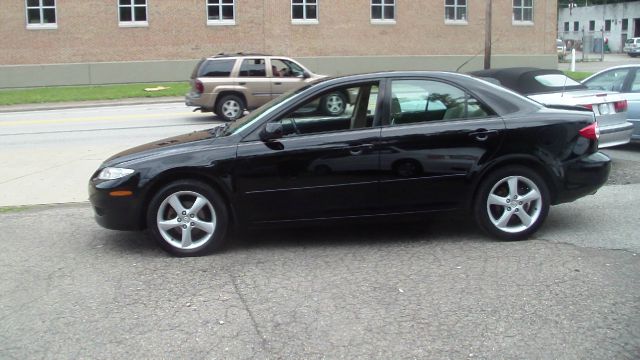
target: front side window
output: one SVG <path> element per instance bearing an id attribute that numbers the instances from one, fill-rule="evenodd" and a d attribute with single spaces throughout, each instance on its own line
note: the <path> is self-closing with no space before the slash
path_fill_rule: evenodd
<path id="1" fill-rule="evenodd" d="M 377 99 L 379 91 L 378 82 L 355 86 L 334 88 L 312 98 L 277 120 L 282 125 L 284 137 L 323 133 L 337 131 L 346 131 L 370 128 L 374 126 L 377 110 Z"/>
<path id="2" fill-rule="evenodd" d="M 584 83 L 589 89 L 598 90 L 615 91 L 619 92 L 623 90 L 623 86 L 626 78 L 629 73 L 630 69 L 626 68 L 616 69 L 608 71 L 592 78 L 585 82 Z"/>
<path id="3" fill-rule="evenodd" d="M 467 0 L 445 0 L 445 22 L 467 22 Z"/>
<path id="4" fill-rule="evenodd" d="M 235 25 L 235 0 L 207 0 L 207 25 Z"/>
<path id="5" fill-rule="evenodd" d="M 126 27 L 144 26 L 148 26 L 147 9 L 147 4 L 146 0 L 119 0 L 118 4 L 119 22 L 119 26 Z"/>
<path id="6" fill-rule="evenodd" d="M 400 125 L 436 121 L 487 117 L 491 112 L 483 105 L 464 91 L 449 84 L 428 80 L 398 80 L 392 82 L 391 90 L 390 119 L 390 125 Z"/>
<path id="7" fill-rule="evenodd" d="M 57 28 L 56 9 L 55 0 L 26 0 L 26 12 L 27 28 L 32 29 L 53 29 Z"/>
<path id="8" fill-rule="evenodd" d="M 371 19 L 372 23 L 395 23 L 395 0 L 371 0 Z"/>
<path id="9" fill-rule="evenodd" d="M 318 13 L 317 0 L 291 0 L 291 15 L 292 23 L 318 23 Z"/>
<path id="10" fill-rule="evenodd" d="M 513 0 L 513 22 L 533 22 L 533 0 Z"/>
<path id="11" fill-rule="evenodd" d="M 271 59 L 272 75 L 274 77 L 292 77 L 299 78 L 304 76 L 304 69 L 297 64 L 291 61 L 283 59 Z"/>
<path id="12" fill-rule="evenodd" d="M 239 77 L 266 77 L 266 67 L 264 59 L 246 59 L 242 62 L 239 73 Z"/>

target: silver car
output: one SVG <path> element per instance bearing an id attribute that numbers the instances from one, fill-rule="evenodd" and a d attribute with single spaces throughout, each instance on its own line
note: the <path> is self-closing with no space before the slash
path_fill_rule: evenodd
<path id="1" fill-rule="evenodd" d="M 631 137 L 632 141 L 640 141 L 640 64 L 634 64 L 632 65 L 625 65 L 613 67 L 603 70 L 585 79 L 582 83 L 592 90 L 600 90 L 620 92 L 623 97 L 627 100 L 628 107 L 627 116 L 627 120 L 635 126 Z"/>
<path id="2" fill-rule="evenodd" d="M 582 84 L 568 77 L 560 70 L 530 68 L 525 66 L 515 68 L 493 69 L 471 72 L 474 76 L 490 80 L 513 90 L 549 107 L 582 107 L 593 111 L 600 130 L 599 147 L 608 147 L 625 144 L 630 141 L 634 126 L 631 122 L 627 121 L 627 101 L 620 93 L 603 90 L 593 90 Z"/>

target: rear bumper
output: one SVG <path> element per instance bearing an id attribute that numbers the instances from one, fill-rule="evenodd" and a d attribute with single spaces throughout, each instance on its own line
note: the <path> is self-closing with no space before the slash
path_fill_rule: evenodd
<path id="1" fill-rule="evenodd" d="M 558 191 L 558 195 L 554 201 L 554 205 L 573 201 L 581 197 L 595 193 L 598 189 L 606 183 L 611 169 L 611 161 L 608 156 L 600 152 L 597 152 L 589 156 L 564 164 L 563 169 L 564 173 L 563 182 L 561 185 L 561 191 Z"/>
<path id="2" fill-rule="evenodd" d="M 634 124 L 630 122 L 626 121 L 626 122 L 618 124 L 607 126 L 600 126 L 600 136 L 598 144 L 600 148 L 608 147 L 625 144 L 630 142 L 632 135 L 634 131 Z"/>
<path id="3" fill-rule="evenodd" d="M 185 95 L 185 102 L 186 106 L 193 106 L 200 107 L 202 111 L 209 111 L 207 112 L 213 111 L 213 106 L 215 98 L 212 94 L 203 94 L 192 92 L 190 92 Z"/>

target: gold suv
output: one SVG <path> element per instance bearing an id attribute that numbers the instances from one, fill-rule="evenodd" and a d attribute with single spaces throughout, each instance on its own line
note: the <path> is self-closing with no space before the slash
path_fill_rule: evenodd
<path id="1" fill-rule="evenodd" d="M 237 53 L 235 54 L 221 54 L 211 57 L 201 59 L 195 67 L 190 80 L 191 90 L 186 96 L 186 106 L 197 106 L 203 112 L 213 112 L 224 121 L 232 121 L 240 118 L 245 110 L 252 110 L 290 90 L 297 89 L 314 80 L 325 77 L 313 73 L 295 60 L 285 57 L 256 54 Z M 349 102 L 349 94 L 337 92 L 324 97 L 317 109 L 327 115 L 334 116 L 342 114 Z"/>

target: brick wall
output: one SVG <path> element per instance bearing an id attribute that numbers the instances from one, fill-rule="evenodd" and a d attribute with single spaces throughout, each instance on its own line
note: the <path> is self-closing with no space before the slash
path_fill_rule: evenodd
<path id="1" fill-rule="evenodd" d="M 409 55 L 469 55 L 482 52 L 484 44 L 484 24 L 485 2 L 480 0 L 468 0 L 468 25 L 444 25 L 444 0 L 396 0 L 396 23 L 392 25 L 375 25 L 370 23 L 370 0 L 319 0 L 319 25 L 292 25 L 290 18 L 290 0 L 236 0 L 236 26 L 206 26 L 205 0 L 148 0 L 148 27 L 128 28 L 118 26 L 117 0 L 57 0 L 57 30 L 26 30 L 25 2 L 21 0 L 1 0 L 0 5 L 0 65 L 42 64 L 195 59 L 220 52 L 251 51 L 279 54 L 295 57 Z M 547 55 L 555 53 L 557 1 L 545 0 L 534 0 L 534 26 L 513 26 L 511 18 L 511 0 L 493 0 L 493 55 Z"/>

